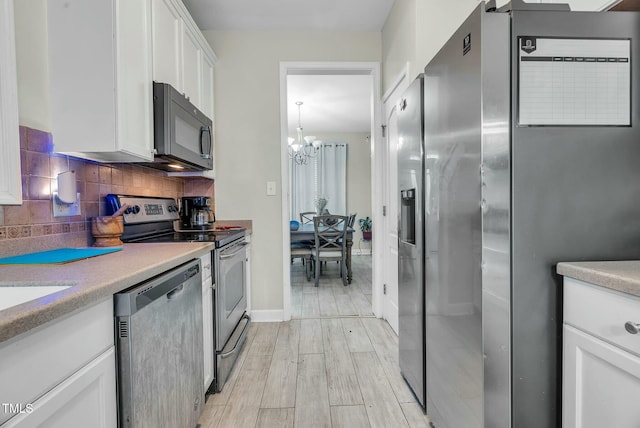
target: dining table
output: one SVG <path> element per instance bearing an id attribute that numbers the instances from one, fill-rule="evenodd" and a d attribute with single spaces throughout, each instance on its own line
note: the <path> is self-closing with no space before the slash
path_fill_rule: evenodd
<path id="1" fill-rule="evenodd" d="M 295 230 L 291 229 L 290 232 L 290 239 L 291 243 L 302 241 L 315 241 L 315 231 L 313 222 L 306 223 L 300 224 L 299 228 Z M 346 236 L 346 258 L 347 278 L 347 282 L 350 284 L 352 280 L 351 257 L 354 229 L 348 226 Z"/>

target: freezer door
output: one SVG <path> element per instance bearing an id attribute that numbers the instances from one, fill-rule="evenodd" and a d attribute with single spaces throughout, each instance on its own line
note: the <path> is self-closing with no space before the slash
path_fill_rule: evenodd
<path id="1" fill-rule="evenodd" d="M 424 406 L 424 318 L 423 245 L 422 196 L 423 189 L 422 146 L 423 140 L 422 103 L 422 76 L 419 76 L 409 87 L 401 99 L 397 114 L 398 128 L 398 181 L 401 198 L 400 205 L 398 260 L 399 361 L 402 374 L 422 406 Z"/>

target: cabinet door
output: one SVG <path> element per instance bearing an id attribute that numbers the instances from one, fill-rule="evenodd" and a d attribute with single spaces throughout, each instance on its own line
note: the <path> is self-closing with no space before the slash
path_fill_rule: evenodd
<path id="1" fill-rule="evenodd" d="M 213 268 L 211 254 L 212 253 L 208 252 L 200 257 L 202 268 L 202 294 L 203 326 L 204 377 L 204 390 L 206 391 L 214 379 L 214 362 L 213 319 L 213 313 L 212 266 Z"/>
<path id="2" fill-rule="evenodd" d="M 191 32 L 189 28 L 185 25 L 183 28 L 182 44 L 183 50 L 183 77 L 184 93 L 196 107 L 202 110 L 200 96 L 201 62 L 201 54 L 198 42 L 194 35 Z"/>
<path id="3" fill-rule="evenodd" d="M 640 395 L 640 358 L 570 326 L 565 325 L 563 339 L 563 428 L 599 428 L 604 427 L 629 428 L 637 428 L 640 420 L 640 407 L 637 400 Z"/>
<path id="4" fill-rule="evenodd" d="M 201 85 L 201 111 L 215 123 L 214 112 L 214 61 L 206 55 L 202 53 L 201 60 L 202 58 Z"/>
<path id="5" fill-rule="evenodd" d="M 247 312 L 250 313 L 251 311 L 251 286 L 252 288 L 251 280 L 252 282 L 251 275 L 251 247 L 252 249 L 251 240 L 251 236 L 248 236 L 245 238 L 248 244 L 246 247 L 246 276 L 245 281 L 246 285 L 247 305 Z"/>
<path id="6" fill-rule="evenodd" d="M 212 281 L 210 277 L 206 283 L 203 283 L 203 293 L 202 297 L 203 307 L 203 340 L 204 362 L 204 387 L 206 391 L 214 380 L 214 342 L 213 337 L 214 333 L 213 326 L 213 296 Z"/>
<path id="7" fill-rule="evenodd" d="M 101 162 L 136 162 L 153 160 L 151 57 L 151 0 L 130 1 L 124 0 L 49 0 L 47 4 L 47 21 L 52 123 L 55 151 Z"/>
<path id="8" fill-rule="evenodd" d="M 117 426 L 116 384 L 115 363 L 115 351 L 112 347 L 45 395 L 33 403 L 24 403 L 24 411 L 8 421 L 3 427 L 12 428 L 22 428 L 44 426 L 50 428 L 85 427 L 114 428 Z"/>
<path id="9" fill-rule="evenodd" d="M 13 2 L 9 0 L 0 0 L 0 150 L 4 155 L 0 167 L 0 205 L 22 203 L 22 195 L 20 165 L 17 84 L 16 69 Z"/>
<path id="10" fill-rule="evenodd" d="M 119 0 L 117 11 L 117 54 L 116 58 L 117 68 L 117 101 L 118 151 L 135 155 L 149 160 L 153 160 L 153 121 L 152 98 L 153 94 L 151 81 L 152 75 L 151 4 L 150 0 L 140 1 Z"/>
<path id="11" fill-rule="evenodd" d="M 174 6 L 171 0 L 154 0 L 152 4 L 153 79 L 155 81 L 169 84 L 180 92 L 183 92 L 181 70 L 182 21 L 179 13 Z"/>

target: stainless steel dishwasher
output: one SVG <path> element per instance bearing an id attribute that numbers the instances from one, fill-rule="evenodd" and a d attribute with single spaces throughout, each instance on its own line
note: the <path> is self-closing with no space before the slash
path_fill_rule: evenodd
<path id="1" fill-rule="evenodd" d="M 118 391 L 120 427 L 159 427 L 192 428 L 196 426 L 204 404 L 203 370 L 202 289 L 200 260 L 194 260 L 125 291 L 115 295 L 116 342 L 118 358 Z"/>

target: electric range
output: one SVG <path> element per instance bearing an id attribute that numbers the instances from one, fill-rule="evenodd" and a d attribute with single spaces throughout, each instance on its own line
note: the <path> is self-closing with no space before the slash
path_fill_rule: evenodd
<path id="1" fill-rule="evenodd" d="M 121 240 L 126 243 L 143 242 L 150 243 L 173 242 L 214 242 L 216 248 L 221 248 L 237 240 L 245 237 L 246 230 L 240 227 L 219 229 L 212 228 L 203 230 L 182 230 L 174 228 L 174 224 L 179 218 L 179 208 L 174 198 L 122 195 L 109 194 L 106 198 L 108 212 L 113 213 L 125 204 L 129 205 L 123 215 L 124 225 L 124 232 Z"/>

